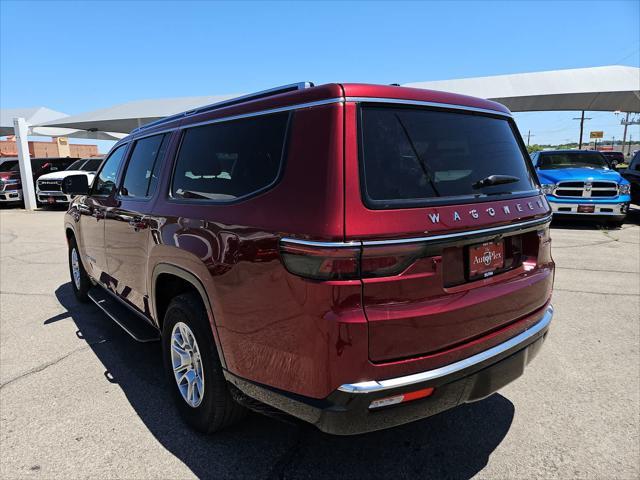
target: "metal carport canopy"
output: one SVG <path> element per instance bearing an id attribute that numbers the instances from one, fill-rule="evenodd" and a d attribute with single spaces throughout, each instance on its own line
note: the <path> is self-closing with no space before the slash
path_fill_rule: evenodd
<path id="1" fill-rule="evenodd" d="M 428 82 L 409 83 L 404 86 L 454 92 L 494 100 L 504 104 L 513 111 L 590 110 L 640 112 L 640 69 L 626 66 L 599 67 L 575 69 Z M 140 126 L 162 118 L 198 107 L 237 97 L 237 95 L 214 96 L 139 100 L 42 123 L 39 126 L 61 127 L 95 131 L 106 131 L 127 133 Z"/>
<path id="2" fill-rule="evenodd" d="M 70 116 L 53 121 L 43 122 L 40 126 L 62 127 L 93 131 L 109 131 L 127 133 L 138 127 L 159 119 L 206 105 L 233 98 L 239 95 L 190 97 L 140 100 L 117 105 L 106 108 Z"/>
<path id="3" fill-rule="evenodd" d="M 607 111 L 640 112 L 640 68 L 625 66 L 604 66 L 599 67 L 572 69 L 516 74 L 438 81 L 407 83 L 402 86 L 444 91 L 489 99 L 504 104 L 513 112 L 528 111 Z"/>
<path id="4" fill-rule="evenodd" d="M 101 140 L 117 140 L 125 136 L 119 133 L 97 131 L 93 132 L 75 129 L 50 127 L 36 127 L 35 125 L 48 121 L 59 120 L 68 116 L 67 114 L 60 112 L 41 106 L 42 107 L 7 109 L 0 109 L 0 136 L 10 136 L 15 134 L 13 118 L 24 118 L 28 128 L 28 135 L 33 136 L 60 137 Z"/>

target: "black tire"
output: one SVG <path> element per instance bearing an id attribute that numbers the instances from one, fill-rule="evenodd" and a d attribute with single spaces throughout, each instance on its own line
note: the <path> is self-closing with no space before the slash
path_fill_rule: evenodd
<path id="1" fill-rule="evenodd" d="M 162 335 L 162 345 L 164 365 L 171 391 L 178 409 L 184 420 L 193 428 L 204 433 L 212 433 L 234 424 L 245 416 L 246 410 L 233 399 L 223 373 L 206 312 L 200 296 L 196 293 L 188 293 L 174 297 L 168 306 L 164 319 Z M 181 393 L 174 375 L 171 354 L 171 339 L 174 326 L 179 322 L 186 324 L 194 335 L 200 355 L 204 380 L 204 393 L 199 404 L 194 407 L 189 405 Z"/>
<path id="2" fill-rule="evenodd" d="M 82 259 L 74 237 L 73 236 L 69 239 L 68 246 L 69 246 L 68 253 L 69 270 L 71 279 L 71 284 L 76 298 L 81 302 L 85 303 L 89 301 L 88 292 L 92 285 L 88 275 L 83 265 Z M 74 250 L 76 252 L 79 270 L 79 281 L 77 282 L 74 275 L 72 259 Z"/>
<path id="3" fill-rule="evenodd" d="M 613 229 L 618 229 L 622 227 L 624 223 L 624 221 L 608 221 L 607 224 L 608 228 Z"/>

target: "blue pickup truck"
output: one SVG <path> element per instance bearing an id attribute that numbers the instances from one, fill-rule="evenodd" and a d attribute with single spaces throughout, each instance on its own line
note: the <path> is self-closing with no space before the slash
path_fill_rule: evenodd
<path id="1" fill-rule="evenodd" d="M 606 220 L 614 224 L 621 224 L 626 217 L 631 199 L 629 182 L 614 170 L 610 169 L 607 160 L 597 151 L 574 150 L 560 150 L 535 152 L 531 157 L 540 181 L 542 189 L 552 207 L 554 215 L 590 216 Z"/>

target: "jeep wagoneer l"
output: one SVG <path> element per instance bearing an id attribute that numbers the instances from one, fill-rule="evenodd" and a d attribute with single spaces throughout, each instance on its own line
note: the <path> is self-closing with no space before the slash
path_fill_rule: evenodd
<path id="1" fill-rule="evenodd" d="M 168 379 L 181 414 L 196 429 L 210 433 L 234 422 L 249 408 L 270 409 L 297 417 L 335 434 L 361 433 L 413 421 L 487 396 L 519 376 L 539 350 L 547 334 L 553 312 L 550 303 L 554 273 L 549 234 L 550 209 L 509 111 L 502 105 L 480 99 L 427 90 L 359 84 L 331 84 L 316 86 L 307 83 L 287 86 L 192 110 L 139 128 L 115 145 L 89 188 L 85 175 L 65 178 L 62 191 L 75 195 L 65 218 L 72 286 L 79 300 L 91 299 L 138 341 L 160 339 Z"/>

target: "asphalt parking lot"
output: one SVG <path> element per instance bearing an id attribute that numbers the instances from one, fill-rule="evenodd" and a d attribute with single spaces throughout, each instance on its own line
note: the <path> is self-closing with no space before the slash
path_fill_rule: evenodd
<path id="1" fill-rule="evenodd" d="M 558 478 L 631 479 L 640 476 L 640 210 L 635 209 L 623 228 L 611 230 L 587 224 L 559 224 L 552 229 L 553 253 L 557 266 L 554 300 L 556 314 L 548 342 L 522 378 L 486 400 L 392 430 L 354 437 L 332 437 L 305 426 L 291 425 L 253 413 L 238 427 L 210 437 L 191 432 L 179 419 L 165 390 L 158 344 L 137 344 L 94 306 L 76 303 L 69 282 L 66 247 L 62 227 L 63 211 L 0 210 L 0 478 L 227 478 Z"/>

